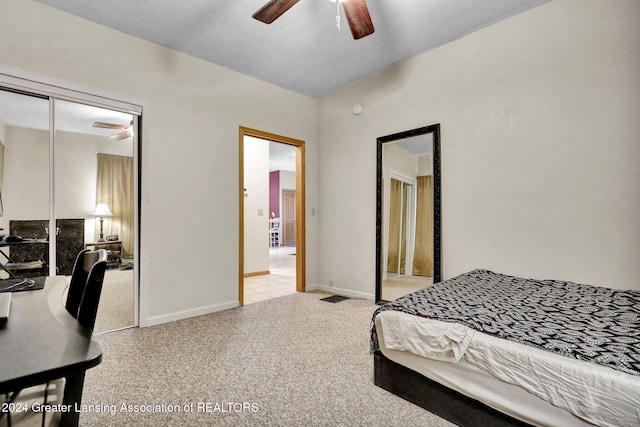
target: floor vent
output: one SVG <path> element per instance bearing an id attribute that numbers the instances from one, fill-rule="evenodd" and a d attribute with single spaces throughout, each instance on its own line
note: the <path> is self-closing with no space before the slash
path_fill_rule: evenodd
<path id="1" fill-rule="evenodd" d="M 332 296 L 321 298 L 322 301 L 326 301 L 328 302 L 335 303 L 346 300 L 351 299 L 348 297 L 337 295 L 332 295 Z"/>

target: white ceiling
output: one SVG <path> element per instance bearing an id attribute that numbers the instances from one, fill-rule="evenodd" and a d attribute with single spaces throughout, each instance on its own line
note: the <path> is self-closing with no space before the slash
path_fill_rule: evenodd
<path id="1" fill-rule="evenodd" d="M 269 170 L 274 171 L 278 170 L 285 171 L 296 172 L 296 148 L 282 143 L 269 142 Z"/>
<path id="2" fill-rule="evenodd" d="M 420 155 L 429 154 L 433 152 L 433 133 L 425 134 L 399 140 L 394 142 L 399 146 L 413 154 Z"/>
<path id="3" fill-rule="evenodd" d="M 250 17 L 268 0 L 98 0 L 37 0 L 43 3 L 92 21 L 191 55 L 275 85 L 314 97 L 319 97 L 398 62 L 439 46 L 551 0 L 366 0 L 376 33 L 359 40 L 353 40 L 342 13 L 342 31 L 335 26 L 336 4 L 327 0 L 302 0 L 269 26 Z"/>

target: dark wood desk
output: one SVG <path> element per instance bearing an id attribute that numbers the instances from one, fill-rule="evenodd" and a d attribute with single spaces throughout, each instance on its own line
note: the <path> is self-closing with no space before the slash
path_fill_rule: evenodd
<path id="1" fill-rule="evenodd" d="M 40 384 L 62 377 L 66 378 L 63 402 L 71 411 L 61 413 L 62 426 L 78 426 L 79 413 L 74 410 L 81 402 L 85 371 L 98 365 L 102 358 L 102 351 L 90 331 L 79 324 L 64 308 L 64 293 L 67 282 L 64 276 L 47 277 L 44 289 L 40 290 L 13 293 L 9 319 L 0 325 L 0 394 Z"/>

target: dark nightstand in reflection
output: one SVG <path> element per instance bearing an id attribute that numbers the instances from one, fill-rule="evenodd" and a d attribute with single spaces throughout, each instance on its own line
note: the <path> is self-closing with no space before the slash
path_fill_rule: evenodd
<path id="1" fill-rule="evenodd" d="M 113 241 L 95 242 L 85 243 L 85 248 L 94 250 L 101 249 L 105 249 L 107 252 L 107 268 L 119 268 L 122 264 L 122 241 L 118 240 L 117 241 Z"/>

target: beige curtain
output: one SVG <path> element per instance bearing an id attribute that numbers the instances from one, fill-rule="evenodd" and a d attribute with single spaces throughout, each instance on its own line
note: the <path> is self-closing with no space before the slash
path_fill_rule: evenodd
<path id="1" fill-rule="evenodd" d="M 389 214 L 389 236 L 388 249 L 387 272 L 405 273 L 406 241 L 406 216 L 407 186 L 400 181 L 394 179 L 390 179 Z"/>
<path id="2" fill-rule="evenodd" d="M 122 242 L 124 258 L 133 258 L 134 216 L 133 176 L 134 172 L 132 157 L 97 153 L 98 169 L 96 203 L 105 203 L 114 215 L 104 219 L 104 236 L 117 234 Z"/>
<path id="3" fill-rule="evenodd" d="M 434 220 L 433 215 L 433 182 L 431 176 L 419 176 L 417 179 L 417 195 L 416 218 L 416 236 L 414 257 L 413 264 L 413 275 L 429 276 L 433 276 L 433 249 L 434 245 L 433 236 L 433 224 Z"/>

